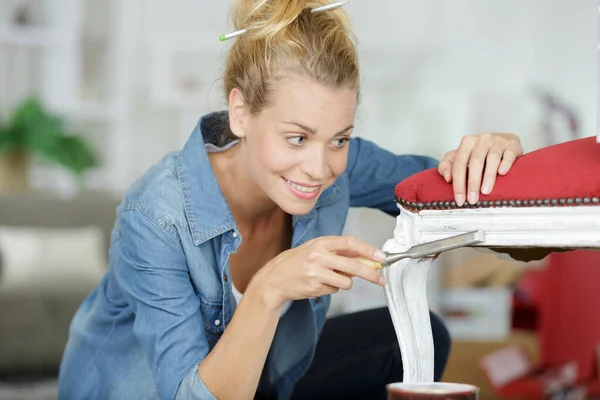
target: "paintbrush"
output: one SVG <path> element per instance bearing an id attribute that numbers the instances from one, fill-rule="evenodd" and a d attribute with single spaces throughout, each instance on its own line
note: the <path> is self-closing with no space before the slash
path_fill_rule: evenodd
<path id="1" fill-rule="evenodd" d="M 485 240 L 485 235 L 483 230 L 476 230 L 470 232 L 416 245 L 403 252 L 395 253 L 384 252 L 387 258 L 382 261 L 375 261 L 361 256 L 353 258 L 370 267 L 378 270 L 388 267 L 397 262 L 403 259 L 408 258 L 416 259 L 420 258 L 436 256 L 442 252 L 479 243 Z"/>

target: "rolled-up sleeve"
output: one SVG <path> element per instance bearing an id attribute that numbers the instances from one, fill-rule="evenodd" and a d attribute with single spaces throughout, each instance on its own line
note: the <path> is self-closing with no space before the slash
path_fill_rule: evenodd
<path id="1" fill-rule="evenodd" d="M 198 375 L 198 369 L 196 365 L 185 376 L 180 386 L 176 396 L 176 400 L 218 400 L 208 389 Z"/>
<path id="2" fill-rule="evenodd" d="M 399 215 L 399 210 L 396 204 L 394 191 L 397 184 L 408 177 L 419 172 L 432 168 L 437 168 L 439 162 L 433 157 L 413 155 L 396 155 L 391 152 L 381 148 L 371 141 L 359 138 L 353 138 L 350 142 L 347 171 L 349 177 L 350 207 L 366 207 L 378 209 L 394 216 Z"/>
<path id="3" fill-rule="evenodd" d="M 209 348 L 203 327 L 203 319 L 199 309 L 200 301 L 191 283 L 186 260 L 177 231 L 167 219 L 155 215 L 148 210 L 134 209 L 121 214 L 119 219 L 120 227 L 119 239 L 115 241 L 113 249 L 116 253 L 115 276 L 122 293 L 135 315 L 133 330 L 146 355 L 153 374 L 158 394 L 161 399 L 216 399 L 201 381 L 197 372 L 198 365 L 208 353 Z"/>

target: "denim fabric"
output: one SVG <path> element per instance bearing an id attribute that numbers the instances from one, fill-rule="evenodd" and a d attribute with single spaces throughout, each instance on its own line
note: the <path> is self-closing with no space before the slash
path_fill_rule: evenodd
<path id="1" fill-rule="evenodd" d="M 59 374 L 59 398 L 67 400 L 86 399 L 215 399 L 196 372 L 198 365 L 211 350 L 229 323 L 235 310 L 229 275 L 228 257 L 240 246 L 242 239 L 211 167 L 205 145 L 223 146 L 221 139 L 228 126 L 227 112 L 207 114 L 199 122 L 181 151 L 168 154 L 134 183 L 117 209 L 109 253 L 110 265 L 105 277 L 82 304 L 73 319 Z M 355 138 L 350 141 L 347 170 L 323 193 L 311 213 L 293 217 L 293 248 L 322 235 L 341 235 L 349 207 L 373 207 L 392 215 L 399 213 L 394 198 L 394 187 L 398 182 L 415 173 L 436 166 L 438 161 L 427 157 L 395 155 L 366 140 Z M 261 392 L 272 394 L 281 399 L 289 398 L 294 386 L 311 364 L 319 334 L 324 324 L 330 300 L 329 296 L 293 302 L 289 310 L 280 320 L 259 385 Z"/>

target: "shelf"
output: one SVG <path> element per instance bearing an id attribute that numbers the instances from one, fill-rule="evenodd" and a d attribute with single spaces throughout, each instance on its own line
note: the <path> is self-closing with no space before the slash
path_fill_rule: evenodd
<path id="1" fill-rule="evenodd" d="M 109 103 L 88 101 L 81 101 L 83 102 L 78 102 L 71 107 L 63 108 L 56 110 L 65 117 L 71 120 L 76 121 L 107 123 L 117 122 L 120 119 L 126 114 L 126 110 L 118 105 Z"/>
<path id="2" fill-rule="evenodd" d="M 109 121 L 117 119 L 122 114 L 122 110 L 115 105 L 91 102 L 83 102 L 78 105 L 76 109 L 69 113 L 70 116 L 77 119 L 104 121 Z"/>
<path id="3" fill-rule="evenodd" d="M 69 36 L 60 33 L 56 30 L 52 29 L 36 27 L 30 27 L 26 28 L 14 26 L 8 26 L 0 26 L 0 42 L 9 43 L 19 45 L 39 47 L 51 47 L 67 40 Z"/>

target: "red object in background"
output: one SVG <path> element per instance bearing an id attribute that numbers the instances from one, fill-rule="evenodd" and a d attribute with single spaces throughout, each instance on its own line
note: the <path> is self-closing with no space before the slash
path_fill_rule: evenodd
<path id="1" fill-rule="evenodd" d="M 512 314 L 511 312 L 512 321 L 511 325 L 513 329 L 530 330 L 538 330 L 539 311 L 542 301 L 543 290 L 546 276 L 546 268 L 530 268 L 525 270 L 519 279 L 513 293 L 512 306 Z"/>
<path id="2" fill-rule="evenodd" d="M 511 309 L 511 329 L 533 331 L 537 330 L 538 322 L 538 308 L 530 302 L 524 301 L 519 292 L 518 287 L 513 294 Z"/>
<path id="3" fill-rule="evenodd" d="M 595 349 L 600 340 L 600 252 L 582 250 L 563 253 L 558 253 L 550 255 L 547 273 L 547 279 L 540 312 L 540 354 L 545 363 L 551 366 L 557 366 L 572 360 L 578 363 L 578 379 L 585 379 L 590 377 L 594 369 L 595 359 Z"/>
<path id="4" fill-rule="evenodd" d="M 598 374 L 596 353 L 600 338 L 600 252 L 578 250 L 568 252 L 551 254 L 548 258 L 543 288 L 540 294 L 539 323 L 538 330 L 540 343 L 540 363 L 534 372 L 496 388 L 497 393 L 503 396 L 530 399 L 542 399 L 549 376 L 569 363 L 575 363 L 575 384 L 585 386 L 589 396 L 600 396 L 600 380 Z"/>

